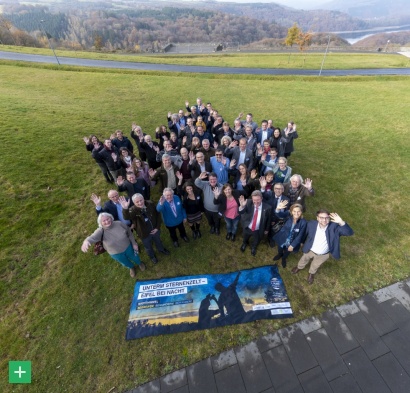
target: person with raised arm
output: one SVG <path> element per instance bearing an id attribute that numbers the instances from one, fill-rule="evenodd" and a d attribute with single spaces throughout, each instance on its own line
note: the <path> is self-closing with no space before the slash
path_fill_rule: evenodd
<path id="1" fill-rule="evenodd" d="M 302 176 L 298 174 L 296 174 L 290 177 L 290 183 L 284 183 L 284 195 L 288 197 L 291 205 L 297 203 L 302 205 L 304 212 L 306 209 L 306 204 L 305 199 L 309 196 L 314 196 L 314 190 L 312 184 L 312 180 L 307 177 L 304 183 Z"/>
<path id="2" fill-rule="evenodd" d="M 316 214 L 316 220 L 312 220 L 307 223 L 306 236 L 302 250 L 304 254 L 298 263 L 297 267 L 292 269 L 292 274 L 296 274 L 306 266 L 311 261 L 307 280 L 309 284 L 313 284 L 315 275 L 320 266 L 329 259 L 330 256 L 336 259 L 340 259 L 340 236 L 351 236 L 355 233 L 352 228 L 336 213 L 331 213 L 325 209 L 319 209 Z"/>
<path id="3" fill-rule="evenodd" d="M 269 233 L 270 225 L 271 208 L 267 203 L 263 202 L 262 191 L 256 190 L 251 193 L 251 199 L 246 200 L 244 196 L 239 197 L 240 206 L 239 209 L 239 213 L 241 216 L 241 222 L 243 230 L 243 242 L 240 250 L 244 252 L 248 244 L 250 238 L 252 237 L 251 252 L 252 256 L 256 256 L 257 247 L 263 237 Z"/>
<path id="4" fill-rule="evenodd" d="M 114 218 L 111 214 L 103 212 L 98 216 L 97 221 L 99 228 L 95 230 L 93 234 L 87 237 L 82 243 L 81 250 L 85 253 L 87 252 L 91 245 L 101 241 L 105 250 L 106 250 L 111 257 L 125 267 L 129 269 L 130 276 L 134 278 L 136 276 L 135 265 L 139 266 L 141 271 L 145 271 L 145 265 L 140 259 L 138 252 L 139 250 L 138 245 L 129 227 L 118 221 L 114 221 Z"/>
<path id="5" fill-rule="evenodd" d="M 156 264 L 158 260 L 154 252 L 153 245 L 151 244 L 155 243 L 157 249 L 161 254 L 169 255 L 170 253 L 164 246 L 160 238 L 161 214 L 156 209 L 155 203 L 149 200 L 144 200 L 144 195 L 137 193 L 132 196 L 132 201 L 135 205 L 130 208 L 130 201 L 122 196 L 118 199 L 122 207 L 123 215 L 125 218 L 131 220 L 136 230 L 138 236 L 142 241 L 145 249 L 152 262 Z"/>
<path id="6" fill-rule="evenodd" d="M 167 187 L 163 191 L 163 193 L 157 205 L 156 210 L 161 213 L 164 222 L 170 234 L 174 247 L 179 247 L 179 244 L 177 234 L 177 229 L 179 230 L 180 236 L 185 242 L 189 242 L 185 229 L 184 225 L 187 221 L 186 212 L 179 197 L 175 195 L 172 189 Z"/>

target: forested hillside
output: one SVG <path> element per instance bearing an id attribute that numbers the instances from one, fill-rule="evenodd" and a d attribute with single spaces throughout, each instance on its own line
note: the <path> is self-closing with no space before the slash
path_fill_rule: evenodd
<path id="1" fill-rule="evenodd" d="M 209 43 L 234 42 L 244 44 L 260 40 L 264 38 L 282 38 L 286 36 L 287 29 L 275 23 L 270 23 L 266 21 L 259 21 L 243 16 L 236 16 L 214 11 L 167 7 L 160 10 L 126 10 L 118 11 L 96 10 L 73 10 L 64 12 L 52 13 L 45 7 L 25 5 L 11 8 L 4 15 L 15 27 L 41 36 L 40 21 L 44 20 L 43 26 L 49 35 L 59 40 L 62 45 L 75 43 L 85 48 L 95 46 L 100 48 L 129 50 L 133 50 L 137 47 L 144 49 L 153 45 L 162 46 L 169 42 L 182 43 L 209 42 Z"/>
<path id="2" fill-rule="evenodd" d="M 295 22 L 305 31 L 309 30 L 315 32 L 326 32 L 348 30 L 356 30 L 368 28 L 367 22 L 353 17 L 347 14 L 338 11 L 316 10 L 299 10 L 274 4 L 266 3 L 245 4 L 225 3 L 213 3 L 212 9 L 239 16 L 248 16 L 263 21 L 273 21 L 286 27 L 291 27 Z M 210 3 L 204 3 L 205 8 Z"/>
<path id="3" fill-rule="evenodd" d="M 115 2 L 72 0 L 68 2 L 50 2 L 46 7 L 29 1 L 22 4 L 15 2 L 2 5 L 3 14 L 0 20 L 0 43 L 10 44 L 47 45 L 45 33 L 54 39 L 57 46 L 71 48 L 137 51 L 158 51 L 169 43 L 206 43 L 215 45 L 221 43 L 244 46 L 249 44 L 264 42 L 271 46 L 277 46 L 282 43 L 287 34 L 287 29 L 295 23 L 305 32 L 315 32 L 319 33 L 348 30 L 353 31 L 374 27 L 375 21 L 365 21 L 338 11 L 315 10 L 305 11 L 282 6 L 274 3 L 250 3 L 246 4 L 205 1 L 179 2 L 167 2 L 132 0 L 119 0 Z M 402 15 L 403 22 L 407 16 Z"/>

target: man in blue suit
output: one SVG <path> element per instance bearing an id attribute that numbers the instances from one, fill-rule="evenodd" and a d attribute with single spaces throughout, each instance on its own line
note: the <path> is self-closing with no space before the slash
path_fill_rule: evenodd
<path id="1" fill-rule="evenodd" d="M 119 195 L 118 191 L 114 190 L 109 190 L 108 195 L 109 201 L 106 202 L 102 208 L 101 203 L 101 197 L 100 197 L 93 193 L 90 199 L 94 202 L 96 209 L 96 214 L 98 215 L 103 212 L 111 214 L 114 218 L 114 221 L 120 221 L 126 225 L 131 226 L 131 221 L 124 218 L 122 214 L 122 207 L 119 201 Z M 128 198 L 125 199 L 128 201 Z"/>
<path id="2" fill-rule="evenodd" d="M 268 121 L 266 120 L 262 120 L 260 129 L 257 129 L 255 133 L 255 135 L 257 139 L 257 143 L 261 144 L 262 145 L 265 140 L 270 140 L 268 139 L 272 136 L 273 130 L 268 128 Z"/>
<path id="3" fill-rule="evenodd" d="M 306 239 L 303 248 L 303 255 L 296 267 L 292 269 L 292 274 L 296 274 L 301 270 L 312 260 L 309 270 L 309 275 L 307 280 L 309 284 L 313 284 L 314 280 L 314 276 L 321 265 L 332 256 L 336 259 L 340 259 L 340 236 L 350 236 L 354 234 L 352 228 L 336 213 L 331 213 L 324 209 L 317 211 L 317 220 L 312 220 L 308 222 L 306 232 Z"/>
<path id="4" fill-rule="evenodd" d="M 162 214 L 163 221 L 169 232 L 175 248 L 179 246 L 177 234 L 177 229 L 179 230 L 180 236 L 185 242 L 189 242 L 184 226 L 187 220 L 186 212 L 179 197 L 174 195 L 174 191 L 170 188 L 166 187 L 157 205 L 156 210 Z"/>

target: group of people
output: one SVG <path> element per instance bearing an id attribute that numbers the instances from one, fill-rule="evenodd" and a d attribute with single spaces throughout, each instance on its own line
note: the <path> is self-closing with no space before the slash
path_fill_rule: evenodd
<path id="1" fill-rule="evenodd" d="M 185 228 L 190 227 L 194 241 L 202 238 L 201 228 L 202 216 L 205 215 L 212 235 L 220 236 L 222 219 L 226 225 L 226 240 L 232 242 L 236 240 L 240 223 L 242 228 L 242 253 L 250 245 L 251 255 L 256 256 L 258 245 L 266 237 L 270 246 L 278 249 L 275 261 L 281 260 L 282 267 L 286 268 L 288 254 L 298 252 L 303 243 L 303 256 L 291 273 L 296 274 L 312 261 L 309 269 L 308 282 L 312 285 L 317 270 L 331 255 L 336 259 L 340 257 L 340 236 L 353 235 L 353 230 L 340 216 L 322 209 L 317 212 L 317 220 L 307 222 L 303 217 L 306 207 L 306 198 L 314 195 L 312 180 L 293 173 L 288 161 L 294 150 L 294 140 L 298 138 L 297 125 L 290 121 L 283 130 L 274 126 L 273 120 L 262 120 L 258 126 L 250 112 L 244 118 L 241 112 L 231 126 L 213 106 L 197 97 L 196 106 L 185 102 L 185 108 L 174 113 L 168 112 L 166 125 L 158 126 L 154 136 L 143 133 L 141 127 L 133 123 L 130 136 L 135 141 L 135 147 L 120 129 L 102 142 L 94 135 L 84 138 L 84 142 L 108 183 L 115 183 L 118 188 L 108 191 L 109 201 L 102 205 L 100 196 L 93 194 L 91 198 L 95 205 L 99 228 L 90 236 L 85 239 L 82 248 L 84 252 L 93 244 L 101 240 L 108 253 L 116 260 L 130 269 L 131 276 L 135 277 L 135 265 L 145 268 L 138 255 L 138 247 L 132 234 L 133 229 L 142 241 L 147 254 L 153 263 L 159 262 L 152 245 L 161 253 L 171 254 L 163 245 L 160 234 L 161 222 L 165 224 L 175 248 L 180 246 L 180 239 L 188 243 L 190 239 Z M 157 189 L 161 195 L 157 204 L 151 200 L 151 188 Z M 126 196 L 120 196 L 118 192 L 124 192 Z M 124 241 L 116 242 L 120 236 Z"/>

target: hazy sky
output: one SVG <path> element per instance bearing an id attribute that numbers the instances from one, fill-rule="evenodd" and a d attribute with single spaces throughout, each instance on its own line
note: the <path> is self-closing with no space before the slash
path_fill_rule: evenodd
<path id="1" fill-rule="evenodd" d="M 302 9 L 310 9 L 319 8 L 320 4 L 328 3 L 331 0 L 274 0 L 276 1 L 268 0 L 254 0 L 256 1 L 248 0 L 218 0 L 225 2 L 248 3 L 275 3 L 288 6 L 293 8 Z"/>

